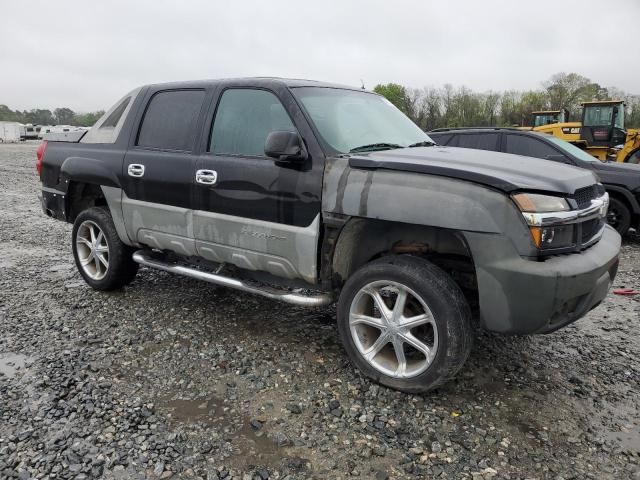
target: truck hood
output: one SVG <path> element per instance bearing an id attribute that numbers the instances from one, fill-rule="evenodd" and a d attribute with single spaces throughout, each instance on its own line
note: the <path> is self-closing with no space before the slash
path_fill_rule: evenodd
<path id="1" fill-rule="evenodd" d="M 635 190 L 640 188 L 640 165 L 635 164 L 608 162 L 589 162 L 595 172 L 600 178 L 604 184 L 610 184 L 623 186 L 630 190 Z"/>
<path id="2" fill-rule="evenodd" d="M 355 155 L 349 158 L 349 167 L 365 169 L 387 169 L 443 176 L 481 184 L 509 193 L 518 190 L 530 190 L 568 194 L 573 194 L 577 189 L 592 185 L 596 182 L 596 178 L 591 171 L 547 160 L 482 150 L 437 146 L 387 150 Z"/>

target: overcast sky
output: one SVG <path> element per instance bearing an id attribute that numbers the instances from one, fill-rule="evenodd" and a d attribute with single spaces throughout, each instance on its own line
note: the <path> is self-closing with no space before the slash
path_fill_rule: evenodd
<path id="1" fill-rule="evenodd" d="M 543 80 L 560 71 L 580 73 L 605 86 L 615 86 L 632 93 L 640 93 L 640 0 L 443 1 L 410 0 L 325 1 L 283 0 L 183 1 L 0 0 L 0 103 L 16 109 L 69 107 L 80 112 L 107 108 L 126 92 L 142 84 L 177 80 L 262 75 L 309 78 L 360 86 L 361 79 L 369 89 L 379 83 L 395 82 L 412 87 L 437 86 L 444 84 L 465 85 L 477 91 L 539 88 Z"/>

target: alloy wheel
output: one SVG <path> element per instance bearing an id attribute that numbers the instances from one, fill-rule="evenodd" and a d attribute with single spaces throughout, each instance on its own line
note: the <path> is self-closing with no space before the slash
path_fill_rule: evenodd
<path id="1" fill-rule="evenodd" d="M 109 266 L 109 246 L 105 235 L 101 228 L 93 221 L 87 220 L 80 225 L 77 231 L 76 240 L 76 247 L 78 258 L 84 272 L 93 280 L 101 280 L 106 276 Z"/>
<path id="2" fill-rule="evenodd" d="M 349 326 L 352 338 L 358 351 L 368 363 L 383 374 L 396 378 L 407 378 L 416 376 L 428 369 L 435 357 L 438 346 L 438 330 L 432 313 L 423 299 L 407 286 L 393 281 L 374 281 L 362 287 L 354 297 L 349 311 Z"/>

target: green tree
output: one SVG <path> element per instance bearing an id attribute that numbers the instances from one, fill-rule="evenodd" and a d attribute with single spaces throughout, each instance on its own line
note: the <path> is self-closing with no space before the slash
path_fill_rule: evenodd
<path id="1" fill-rule="evenodd" d="M 25 123 L 28 123 L 42 125 L 52 125 L 55 121 L 51 111 L 47 109 L 32 109 L 31 111 L 27 112 L 24 116 Z"/>
<path id="2" fill-rule="evenodd" d="M 75 113 L 71 109 L 64 107 L 58 108 L 54 110 L 55 123 L 61 125 L 70 125 L 74 122 Z"/>
<path id="3" fill-rule="evenodd" d="M 496 125 L 500 102 L 501 94 L 496 92 L 492 92 L 490 91 L 484 95 L 483 116 L 486 121 L 486 125 L 491 126 Z"/>
<path id="4" fill-rule="evenodd" d="M 599 85 L 587 78 L 575 73 L 566 73 L 562 72 L 552 76 L 544 85 L 548 97 L 549 105 L 552 109 L 568 108 L 574 119 L 580 113 L 582 102 L 595 99 L 599 96 L 606 95 L 606 90 L 602 89 Z"/>
<path id="5" fill-rule="evenodd" d="M 15 112 L 10 109 L 7 105 L 0 105 L 0 121 L 21 121 L 22 119 L 19 113 L 20 112 Z"/>
<path id="6" fill-rule="evenodd" d="M 75 114 L 73 125 L 88 127 L 93 126 L 96 122 L 104 113 L 104 111 L 98 111 L 94 112 L 90 112 L 81 114 Z"/>
<path id="7" fill-rule="evenodd" d="M 422 113 L 422 121 L 418 125 L 425 130 L 430 130 L 444 126 L 442 114 L 442 100 L 439 89 L 434 88 L 426 88 L 421 91 L 420 109 Z"/>
<path id="8" fill-rule="evenodd" d="M 406 88 L 401 85 L 394 83 L 390 83 L 386 84 L 379 84 L 374 87 L 374 92 L 384 96 L 386 98 L 398 108 L 406 114 L 408 114 L 410 109 L 410 99 Z"/>

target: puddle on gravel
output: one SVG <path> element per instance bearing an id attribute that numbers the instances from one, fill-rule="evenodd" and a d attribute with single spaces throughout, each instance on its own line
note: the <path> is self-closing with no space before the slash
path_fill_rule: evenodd
<path id="1" fill-rule="evenodd" d="M 183 399 L 160 400 L 157 405 L 162 409 L 168 410 L 171 423 L 178 424 L 198 424 L 208 429 L 214 430 L 233 445 L 234 452 L 229 459 L 239 467 L 246 467 L 258 465 L 275 466 L 281 464 L 284 460 L 289 458 L 286 447 L 278 445 L 277 441 L 269 437 L 264 426 L 259 429 L 254 429 L 251 425 L 248 416 L 240 414 L 241 422 L 234 422 L 225 408 L 223 400 L 217 397 L 209 398 Z M 236 427 L 240 423 L 240 428 Z"/>
<path id="2" fill-rule="evenodd" d="M 626 431 L 607 432 L 603 434 L 603 438 L 606 442 L 615 443 L 619 445 L 623 451 L 632 452 L 640 455 L 640 426 L 636 426 L 635 428 L 625 429 Z"/>
<path id="3" fill-rule="evenodd" d="M 185 422 L 189 423 L 194 422 L 201 421 L 208 425 L 211 425 L 218 406 L 216 401 L 212 399 L 209 400 L 200 398 L 191 400 L 185 399 L 177 399 L 159 403 L 161 406 L 167 408 L 170 412 L 171 419 L 176 422 Z"/>
<path id="4" fill-rule="evenodd" d="M 25 356 L 26 355 L 12 353 L 0 353 L 0 373 L 7 377 L 11 378 L 15 375 L 17 371 L 24 368 L 26 363 L 29 361 L 29 357 Z"/>
<path id="5" fill-rule="evenodd" d="M 619 446 L 624 451 L 640 454 L 640 422 L 635 405 L 626 403 L 612 404 L 605 401 L 603 411 L 594 417 L 600 420 L 599 434 L 605 442 Z"/>

